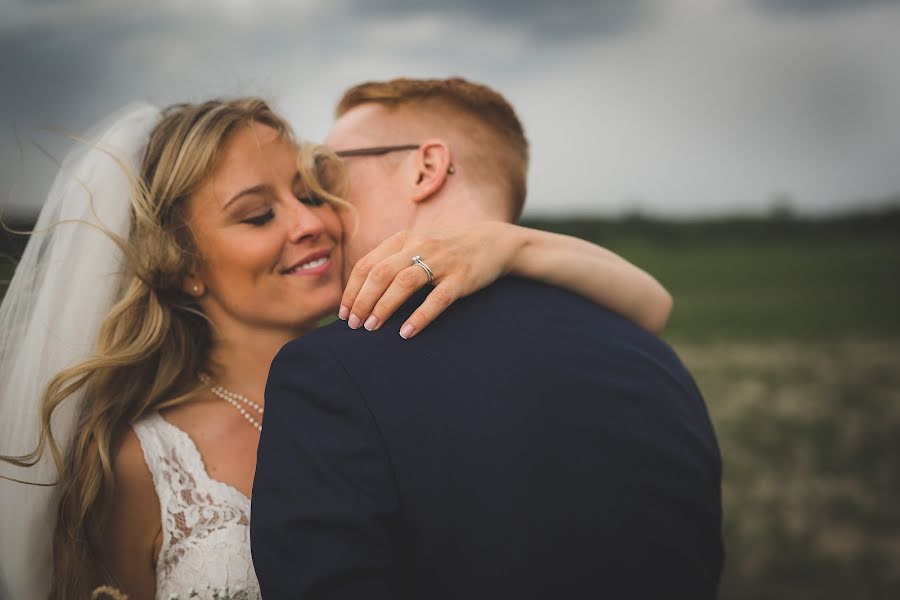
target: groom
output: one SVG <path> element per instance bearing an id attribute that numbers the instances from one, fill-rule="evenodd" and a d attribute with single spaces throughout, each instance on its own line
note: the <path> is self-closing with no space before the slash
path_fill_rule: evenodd
<path id="1" fill-rule="evenodd" d="M 412 341 L 396 333 L 429 289 L 424 289 L 377 331 L 352 330 L 341 321 L 285 346 L 272 364 L 266 391 L 266 416 L 253 492 L 251 536 L 254 562 L 265 598 L 403 599 L 560 598 L 714 598 L 722 564 L 719 454 L 704 403 L 689 374 L 665 343 L 619 317 L 569 292 L 509 277 L 456 304 Z M 528 144 L 514 111 L 496 91 L 459 79 L 401 80 L 360 85 L 346 92 L 327 143 L 345 155 L 352 188 L 348 198 L 359 211 L 359 231 L 346 242 L 351 262 L 397 230 L 517 218 L 524 199 Z"/>

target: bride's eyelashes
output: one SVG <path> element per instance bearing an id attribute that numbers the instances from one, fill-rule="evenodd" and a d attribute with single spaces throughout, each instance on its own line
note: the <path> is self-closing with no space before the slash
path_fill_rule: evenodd
<path id="1" fill-rule="evenodd" d="M 241 219 L 241 223 L 258 227 L 264 225 L 273 219 L 275 215 L 273 207 L 265 211 L 265 212 Z M 297 192 L 295 196 L 297 200 L 306 205 L 312 207 L 320 207 L 326 204 L 325 200 L 319 196 L 312 194 Z"/>
<path id="2" fill-rule="evenodd" d="M 247 224 L 255 226 L 263 226 L 274 218 L 274 212 L 272 209 L 268 209 L 265 213 L 255 216 L 244 219 L 240 222 Z"/>
<path id="3" fill-rule="evenodd" d="M 325 204 L 325 200 L 321 197 L 314 195 L 297 193 L 296 196 L 298 200 L 302 203 L 313 207 L 317 207 L 321 206 Z"/>

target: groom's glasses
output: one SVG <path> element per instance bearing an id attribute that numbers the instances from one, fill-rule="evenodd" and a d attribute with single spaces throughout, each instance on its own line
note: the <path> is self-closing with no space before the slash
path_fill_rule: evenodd
<path id="1" fill-rule="evenodd" d="M 378 156 L 399 151 L 409 151 L 419 149 L 422 144 L 406 144 L 404 145 L 380 146 L 335 151 L 336 155 L 341 158 L 367 156 Z M 447 174 L 451 175 L 456 172 L 454 164 L 450 164 L 447 169 Z"/>
<path id="2" fill-rule="evenodd" d="M 415 150 L 419 148 L 420 144 L 407 144 L 403 145 L 381 146 L 336 151 L 335 154 L 339 157 L 345 158 L 348 157 L 371 156 L 378 156 L 399 151 L 404 151 Z"/>

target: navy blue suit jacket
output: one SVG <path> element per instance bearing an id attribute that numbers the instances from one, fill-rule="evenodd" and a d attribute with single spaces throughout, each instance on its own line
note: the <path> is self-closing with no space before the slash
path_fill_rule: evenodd
<path id="1" fill-rule="evenodd" d="M 396 332 L 425 292 L 420 293 L 377 332 L 352 331 L 341 321 L 284 346 L 272 365 L 266 390 L 266 412 L 253 491 L 251 531 L 254 564 L 266 599 L 311 598 L 345 599 L 616 598 L 714 598 L 722 565 L 720 457 L 706 408 L 692 379 L 670 348 L 655 336 L 573 294 L 529 281 L 507 278 L 458 303 L 413 340 L 403 341 Z"/>

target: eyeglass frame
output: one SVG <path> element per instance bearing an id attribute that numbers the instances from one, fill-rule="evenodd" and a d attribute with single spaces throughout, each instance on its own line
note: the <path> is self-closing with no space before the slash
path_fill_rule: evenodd
<path id="1" fill-rule="evenodd" d="M 417 150 L 422 144 L 404 144 L 402 145 L 379 146 L 364 148 L 359 148 L 335 151 L 335 155 L 342 158 L 365 156 L 378 156 L 398 151 Z"/>
<path id="2" fill-rule="evenodd" d="M 341 158 L 372 156 L 381 156 L 392 152 L 418 150 L 422 144 L 404 144 L 402 145 L 378 146 L 372 147 L 341 150 L 334 151 L 335 155 Z M 457 171 L 452 163 L 447 170 L 447 174 L 452 175 Z"/>

